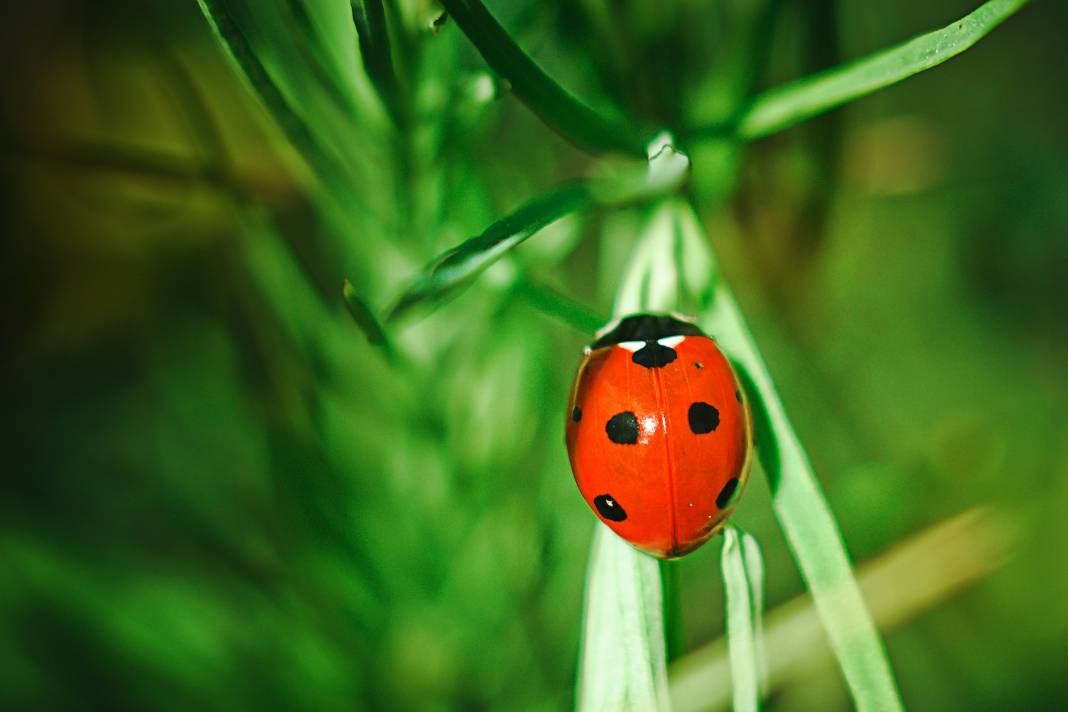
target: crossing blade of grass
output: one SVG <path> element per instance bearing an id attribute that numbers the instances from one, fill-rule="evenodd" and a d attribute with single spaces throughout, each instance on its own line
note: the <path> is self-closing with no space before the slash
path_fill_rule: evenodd
<path id="1" fill-rule="evenodd" d="M 513 292 L 539 311 L 555 318 L 582 333 L 591 336 L 608 321 L 603 315 L 599 314 L 548 285 L 540 281 L 527 277 L 518 280 Z"/>
<path id="2" fill-rule="evenodd" d="M 770 375 L 736 303 L 726 286 L 721 282 L 712 306 L 703 321 L 733 361 L 750 397 L 756 429 L 757 452 L 769 480 L 774 511 L 811 594 L 832 647 L 859 710 L 900 710 L 901 702 L 882 642 L 858 588 L 840 532 L 821 490 L 809 460 L 787 417 Z"/>
<path id="3" fill-rule="evenodd" d="M 479 0 L 440 0 L 449 15 L 475 46 L 492 69 L 511 84 L 513 92 L 550 127 L 582 149 L 595 153 L 621 152 L 644 157 L 648 137 L 630 124 L 601 115 L 583 103 L 552 79 L 522 50 Z"/>
<path id="4" fill-rule="evenodd" d="M 669 710 L 662 619 L 662 586 L 658 561 L 639 552 L 598 522 L 596 529 L 587 575 L 583 636 L 576 707 L 581 711 Z"/>
<path id="5" fill-rule="evenodd" d="M 506 253 L 543 228 L 570 213 L 588 206 L 593 199 L 587 183 L 579 182 L 566 185 L 546 195 L 526 203 L 514 212 L 489 226 L 483 233 L 466 241 L 443 255 L 426 275 L 419 278 L 399 299 L 388 315 L 387 320 L 396 320 L 421 303 L 440 300 L 456 292 Z"/>
<path id="6" fill-rule="evenodd" d="M 721 568 L 726 592 L 727 630 L 733 692 L 733 708 L 735 712 L 755 712 L 759 707 L 763 662 L 760 624 L 762 603 L 763 571 L 759 549 L 754 538 L 729 525 L 724 532 L 724 541 L 721 556 Z"/>
<path id="7" fill-rule="evenodd" d="M 742 139 L 750 140 L 764 137 L 934 67 L 965 51 L 1026 4 L 1029 0 L 990 0 L 973 12 L 940 29 L 850 63 L 802 78 L 759 94 L 734 124 L 708 127 L 695 131 L 692 135 L 732 133 Z"/>
<path id="8" fill-rule="evenodd" d="M 913 535 L 858 567 L 857 580 L 880 630 L 892 630 L 941 605 L 998 570 L 1011 558 L 1021 533 L 1016 514 L 980 508 L 965 511 Z M 810 596 L 804 593 L 768 612 L 765 636 L 770 688 L 780 692 L 796 683 L 810 683 L 813 675 L 821 674 L 830 657 L 825 633 Z M 728 646 L 722 637 L 676 661 L 669 670 L 673 705 L 676 712 L 710 712 L 729 708 L 731 675 Z"/>
<path id="9" fill-rule="evenodd" d="M 439 257 L 425 275 L 419 277 L 399 298 L 387 317 L 388 322 L 397 319 L 418 305 L 442 300 L 456 293 L 497 260 L 543 228 L 568 214 L 594 206 L 613 207 L 646 200 L 674 192 L 683 184 L 689 173 L 689 158 L 673 149 L 667 137 L 658 137 L 649 148 L 650 157 L 647 163 L 628 166 L 615 175 L 569 183 L 525 204 L 509 215 L 494 223 L 479 235 L 460 244 Z"/>

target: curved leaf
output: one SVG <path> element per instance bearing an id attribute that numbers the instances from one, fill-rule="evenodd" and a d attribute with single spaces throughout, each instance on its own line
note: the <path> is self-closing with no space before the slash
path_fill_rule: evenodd
<path id="1" fill-rule="evenodd" d="M 506 217 L 494 223 L 481 234 L 466 241 L 443 255 L 432 268 L 403 294 L 389 313 L 387 320 L 395 320 L 420 303 L 442 299 L 454 293 L 509 251 L 543 228 L 570 213 L 591 204 L 592 196 L 586 183 L 572 183 L 527 203 Z"/>
<path id="2" fill-rule="evenodd" d="M 620 206 L 672 193 L 682 185 L 688 176 L 690 163 L 686 155 L 675 150 L 666 136 L 659 136 L 650 145 L 648 162 L 639 166 L 629 166 L 615 176 L 572 182 L 525 204 L 509 215 L 494 223 L 481 234 L 448 251 L 400 297 L 386 319 L 395 320 L 419 304 L 441 300 L 454 294 L 509 251 L 543 228 L 568 214 L 594 206 Z"/>
<path id="3" fill-rule="evenodd" d="M 639 156 L 645 155 L 648 137 L 630 124 L 600 115 L 554 81 L 522 50 L 479 0 L 441 0 L 441 3 L 478 50 L 492 69 L 511 84 L 513 92 L 549 126 L 581 148 L 596 153 L 618 151 Z"/>

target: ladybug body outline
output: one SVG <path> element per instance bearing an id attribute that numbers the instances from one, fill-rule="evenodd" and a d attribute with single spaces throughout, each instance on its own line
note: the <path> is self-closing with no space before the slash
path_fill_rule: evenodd
<path id="1" fill-rule="evenodd" d="M 735 373 L 715 342 L 690 321 L 662 314 L 634 314 L 608 326 L 585 351 L 574 380 L 568 406 L 565 438 L 574 477 L 583 497 L 601 521 L 634 546 L 658 558 L 678 558 L 696 549 L 720 530 L 730 516 L 747 483 L 752 457 L 752 417 Z"/>

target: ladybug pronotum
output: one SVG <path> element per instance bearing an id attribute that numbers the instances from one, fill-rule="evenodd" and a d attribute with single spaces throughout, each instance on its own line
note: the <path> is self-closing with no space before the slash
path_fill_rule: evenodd
<path id="1" fill-rule="evenodd" d="M 746 486 L 751 462 L 752 424 L 748 406 L 734 372 L 717 345 L 694 324 L 673 316 L 637 313 L 609 325 L 585 352 L 572 386 L 565 438 L 575 480 L 586 502 L 607 526 L 638 549 L 660 558 L 676 558 L 695 550 L 722 528 Z"/>

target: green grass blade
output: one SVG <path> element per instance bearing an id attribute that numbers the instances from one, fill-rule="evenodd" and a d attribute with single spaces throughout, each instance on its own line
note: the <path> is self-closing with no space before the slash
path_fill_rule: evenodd
<path id="1" fill-rule="evenodd" d="M 509 215 L 494 223 L 479 235 L 468 240 L 444 254 L 425 276 L 418 279 L 399 299 L 386 318 L 391 321 L 400 317 L 419 304 L 442 299 L 453 294 L 509 251 L 543 228 L 570 213 L 589 205 L 593 199 L 588 186 L 582 182 L 569 184 L 525 204 Z"/>
<path id="2" fill-rule="evenodd" d="M 755 637 L 755 652 L 759 690 L 762 695 L 766 693 L 769 676 L 763 628 L 764 606 L 764 568 L 761 550 L 755 538 L 751 534 L 743 532 L 741 536 L 741 544 L 747 579 L 749 583 L 753 616 L 753 626 Z"/>
<path id="3" fill-rule="evenodd" d="M 662 619 L 662 586 L 658 561 L 637 551 L 604 526 L 597 523 L 587 577 L 582 648 L 576 706 L 579 711 L 667 710 L 670 706 L 668 695 Z"/>
<path id="4" fill-rule="evenodd" d="M 700 131 L 694 134 L 734 132 L 738 137 L 749 140 L 764 137 L 934 67 L 965 51 L 1026 4 L 1028 0 L 989 0 L 978 9 L 945 27 L 850 63 L 803 78 L 769 90 L 757 96 L 732 128 L 721 126 Z"/>
<path id="5" fill-rule="evenodd" d="M 763 670 L 760 623 L 760 610 L 762 606 L 763 569 L 755 539 L 748 535 L 742 534 L 732 525 L 724 530 L 724 542 L 721 555 L 721 568 L 725 586 L 727 617 L 727 633 L 733 688 L 733 709 L 737 712 L 754 712 L 759 709 L 760 689 Z"/>
<path id="6" fill-rule="evenodd" d="M 365 71 L 385 104 L 396 117 L 397 110 L 397 74 L 394 66 L 384 7 L 381 0 L 351 0 L 351 10 L 361 56 Z"/>
<path id="7" fill-rule="evenodd" d="M 441 4 L 445 7 L 451 17 L 475 46 L 492 69 L 509 82 L 514 93 L 549 126 L 579 147 L 594 153 L 618 151 L 644 157 L 648 136 L 629 124 L 600 115 L 553 80 L 522 50 L 479 0 L 442 0 Z"/>
<path id="8" fill-rule="evenodd" d="M 557 319 L 584 334 L 591 336 L 608 321 L 608 319 L 551 287 L 539 281 L 526 277 L 519 279 L 514 290 L 516 295 L 526 301 L 538 311 Z"/>
<path id="9" fill-rule="evenodd" d="M 441 300 L 456 293 L 497 260 L 543 228 L 568 214 L 593 206 L 616 207 L 674 193 L 689 175 L 690 160 L 672 147 L 667 137 L 659 137 L 650 147 L 650 159 L 639 166 L 629 166 L 614 176 L 570 183 L 525 204 L 509 215 L 496 222 L 479 235 L 468 240 L 439 257 L 427 273 L 419 278 L 400 297 L 387 318 L 391 321 L 404 315 L 417 305 Z M 672 255 L 669 251 L 663 258 L 670 260 Z"/>
<path id="10" fill-rule="evenodd" d="M 819 486 L 810 462 L 787 417 L 770 375 L 732 295 L 722 283 L 704 322 L 733 360 L 745 385 L 753 409 L 759 457 L 769 479 L 773 508 L 800 569 L 857 706 L 861 710 L 900 710 L 901 702 L 882 642 L 859 590 L 838 527 Z"/>
<path id="11" fill-rule="evenodd" d="M 351 200 L 351 194 L 343 188 L 351 183 L 345 169 L 331 154 L 326 151 L 306 122 L 288 101 L 276 82 L 272 78 L 224 3 L 217 0 L 197 0 L 200 9 L 216 37 L 225 50 L 283 132 L 323 180 L 324 185 L 332 192 L 332 197 L 341 204 Z"/>
<path id="12" fill-rule="evenodd" d="M 606 527 L 598 524 L 592 548 L 588 577 L 582 653 L 578 691 L 579 710 L 669 710 L 670 703 L 665 670 L 667 659 L 664 632 L 664 590 L 660 562 L 630 546 Z M 637 311 L 676 311 L 685 292 L 687 250 L 680 247 L 688 205 L 673 197 L 657 205 L 631 252 L 615 298 L 613 318 Z M 689 164 L 683 154 L 650 151 L 674 164 Z M 708 282 L 715 279 L 711 269 L 703 276 Z M 661 169 L 650 165 L 652 174 Z"/>

